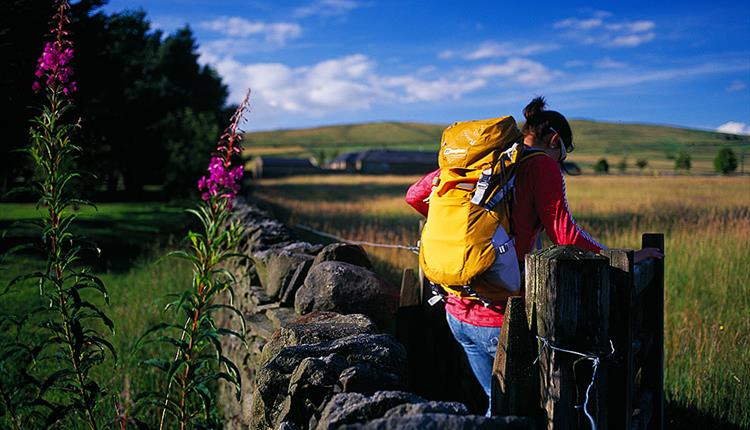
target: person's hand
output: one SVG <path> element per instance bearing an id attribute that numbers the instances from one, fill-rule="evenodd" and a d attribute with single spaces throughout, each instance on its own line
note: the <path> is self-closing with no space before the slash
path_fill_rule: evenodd
<path id="1" fill-rule="evenodd" d="M 637 264 L 649 258 L 653 258 L 660 259 L 664 257 L 664 255 L 659 249 L 655 248 L 644 248 L 635 252 L 634 257 L 634 263 Z"/>

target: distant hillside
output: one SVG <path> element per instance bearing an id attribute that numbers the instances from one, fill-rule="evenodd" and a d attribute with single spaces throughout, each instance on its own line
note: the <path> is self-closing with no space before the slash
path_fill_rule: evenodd
<path id="1" fill-rule="evenodd" d="M 750 148 L 750 136 L 740 136 L 714 132 L 654 125 L 610 123 L 581 120 L 571 121 L 576 149 L 570 158 L 585 167 L 592 166 L 599 158 L 607 158 L 613 170 L 624 159 L 631 173 L 638 159 L 648 159 L 649 168 L 664 171 L 673 170 L 675 157 L 682 151 L 686 151 L 691 155 L 693 163 L 693 173 L 708 173 L 712 171 L 711 161 L 720 147 L 730 147 L 739 155 Z M 374 148 L 407 149 L 428 151 L 437 149 L 444 125 L 404 122 L 379 122 L 287 130 L 246 133 L 245 140 L 246 156 L 269 154 L 281 156 L 312 156 L 316 158 L 330 159 L 344 152 Z"/>
<path id="2" fill-rule="evenodd" d="M 432 145 L 439 141 L 444 125 L 402 122 L 380 122 L 376 123 L 368 123 L 318 127 L 312 128 L 249 133 L 245 135 L 245 146 L 256 145 L 264 146 L 283 145 L 302 146 L 335 145 L 378 145 L 385 146 L 406 144 L 411 145 Z"/>

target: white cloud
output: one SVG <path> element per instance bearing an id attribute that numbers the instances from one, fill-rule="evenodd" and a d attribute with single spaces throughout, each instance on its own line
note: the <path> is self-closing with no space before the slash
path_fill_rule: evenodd
<path id="1" fill-rule="evenodd" d="M 226 16 L 199 23 L 198 27 L 202 29 L 222 34 L 231 38 L 244 38 L 259 37 L 265 42 L 280 46 L 285 45 L 288 40 L 294 39 L 300 36 L 302 32 L 302 27 L 295 23 L 280 22 L 274 23 L 268 23 L 260 21 L 252 21 L 239 17 L 226 17 Z"/>
<path id="2" fill-rule="evenodd" d="M 609 45 L 615 47 L 634 47 L 642 44 L 654 39 L 655 35 L 654 33 L 646 33 L 642 34 L 633 34 L 620 36 L 616 37 L 609 42 Z"/>
<path id="3" fill-rule="evenodd" d="M 749 69 L 748 65 L 741 62 L 732 62 L 726 61 L 722 63 L 713 62 L 686 67 L 651 71 L 603 72 L 577 77 L 573 80 L 556 86 L 548 92 L 563 93 L 621 87 L 635 86 L 651 82 L 669 81 L 679 79 L 741 71 L 745 71 Z"/>
<path id="4" fill-rule="evenodd" d="M 726 90 L 730 92 L 740 91 L 746 88 L 747 88 L 747 86 L 744 82 L 739 80 L 735 80 L 728 86 Z"/>
<path id="5" fill-rule="evenodd" d="M 368 108 L 375 99 L 381 95 L 377 85 L 372 85 L 374 64 L 366 56 L 359 54 L 320 62 L 312 66 L 292 67 L 279 63 L 267 63 L 243 64 L 231 58 L 213 59 L 212 64 L 227 83 L 230 89 L 230 101 L 237 101 L 248 86 L 252 88 L 256 105 L 261 105 L 274 110 L 315 115 L 324 112 L 334 110 L 359 110 Z"/>
<path id="6" fill-rule="evenodd" d="M 594 28 L 601 27 L 603 23 L 602 19 L 598 18 L 594 18 L 581 20 L 581 19 L 568 18 L 557 22 L 552 26 L 555 28 L 571 28 L 577 30 L 588 30 Z"/>
<path id="7" fill-rule="evenodd" d="M 506 78 L 521 84 L 530 85 L 540 85 L 551 81 L 553 74 L 547 67 L 540 63 L 531 60 L 520 58 L 513 58 L 502 64 L 489 64 L 478 67 L 474 72 L 477 77 L 484 78 Z"/>
<path id="8" fill-rule="evenodd" d="M 304 6 L 299 7 L 293 10 L 292 15 L 298 18 L 303 18 L 311 16 L 319 16 L 323 17 L 336 16 L 343 16 L 356 9 L 363 6 L 360 2 L 353 0 L 316 0 Z"/>
<path id="9" fill-rule="evenodd" d="M 563 63 L 564 66 L 568 68 L 581 67 L 585 65 L 587 63 L 581 60 L 568 60 Z"/>
<path id="10" fill-rule="evenodd" d="M 200 62 L 212 64 L 230 89 L 230 103 L 239 101 L 248 87 L 253 89 L 255 111 L 262 111 L 267 115 L 287 115 L 291 113 L 312 117 L 335 112 L 348 112 L 370 109 L 373 105 L 458 100 L 475 91 L 491 86 L 531 87 L 551 81 L 554 73 L 540 63 L 522 58 L 512 58 L 500 63 L 486 64 L 476 68 L 447 70 L 438 68 L 423 67 L 406 74 L 382 74 L 377 69 L 377 64 L 366 55 L 358 54 L 325 60 L 314 64 L 295 67 L 280 63 L 264 63 L 244 64 L 230 56 L 222 56 L 203 51 Z"/>
<path id="11" fill-rule="evenodd" d="M 729 121 L 719 126 L 716 130 L 719 132 L 741 135 L 750 135 L 750 126 L 744 123 L 740 122 Z"/>
<path id="12" fill-rule="evenodd" d="M 598 12 L 591 18 L 580 19 L 576 18 L 569 18 L 561 20 L 553 24 L 553 28 L 567 31 L 565 35 L 582 43 L 592 45 L 598 45 L 608 47 L 635 47 L 653 40 L 656 36 L 656 23 L 649 20 L 625 21 L 612 21 L 612 14 L 608 13 Z"/>
<path id="13" fill-rule="evenodd" d="M 439 58 L 444 59 L 461 58 L 467 60 L 480 60 L 494 58 L 532 55 L 537 53 L 553 51 L 559 49 L 559 44 L 543 44 L 539 43 L 522 46 L 505 42 L 498 42 L 488 41 L 480 44 L 477 48 L 463 52 L 459 52 L 455 50 L 447 50 L 441 51 L 438 55 Z"/>
<path id="14" fill-rule="evenodd" d="M 616 69 L 628 67 L 626 63 L 615 61 L 608 57 L 602 59 L 595 62 L 594 66 L 600 69 Z"/>

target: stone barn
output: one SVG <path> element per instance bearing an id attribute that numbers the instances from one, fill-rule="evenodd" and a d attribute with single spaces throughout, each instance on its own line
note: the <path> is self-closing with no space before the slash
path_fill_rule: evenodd
<path id="1" fill-rule="evenodd" d="M 432 151 L 372 150 L 348 153 L 338 157 L 328 164 L 328 169 L 368 174 L 423 174 L 438 168 L 437 153 Z"/>
<path id="2" fill-rule="evenodd" d="M 258 156 L 252 162 L 250 168 L 253 178 L 268 178 L 288 176 L 312 174 L 320 173 L 319 167 L 314 164 L 312 159 L 308 158 L 288 158 L 276 157 Z"/>
<path id="3" fill-rule="evenodd" d="M 344 172 L 355 173 L 356 169 L 355 165 L 357 157 L 359 156 L 360 152 L 350 152 L 339 156 L 327 163 L 326 168 L 330 170 L 342 171 Z"/>

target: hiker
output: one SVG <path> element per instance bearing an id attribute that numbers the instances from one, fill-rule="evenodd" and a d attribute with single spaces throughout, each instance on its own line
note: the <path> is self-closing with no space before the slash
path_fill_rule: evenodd
<path id="1" fill-rule="evenodd" d="M 491 375 L 507 298 L 514 295 L 521 295 L 521 281 L 525 255 L 532 250 L 542 229 L 555 245 L 573 245 L 598 253 L 606 248 L 591 237 L 576 224 L 568 209 L 562 163 L 573 149 L 573 136 L 569 123 L 563 115 L 555 111 L 545 110 L 546 104 L 544 97 L 536 97 L 523 110 L 526 121 L 522 130 L 518 130 L 512 117 L 455 124 L 445 131 L 441 144 L 440 169 L 430 173 L 411 186 L 406 197 L 407 202 L 427 218 L 421 241 L 420 264 L 439 295 L 445 302 L 446 317 L 454 337 L 463 347 L 474 374 L 489 398 L 491 389 Z M 635 252 L 635 263 L 650 257 L 662 258 L 662 254 L 656 249 L 648 248 Z M 484 143 L 489 149 L 486 154 L 473 155 Z M 502 158 L 486 155 L 507 148 Z M 455 237 L 465 231 L 467 238 Z M 487 242 L 486 248 L 479 240 Z"/>

